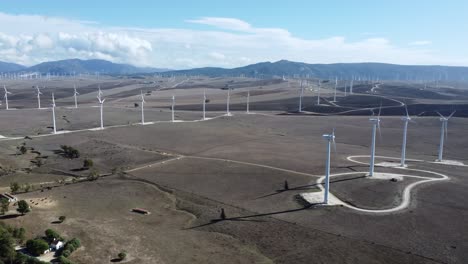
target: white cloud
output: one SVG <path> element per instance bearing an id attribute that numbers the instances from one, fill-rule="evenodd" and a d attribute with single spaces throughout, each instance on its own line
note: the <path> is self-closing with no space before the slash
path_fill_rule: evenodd
<path id="1" fill-rule="evenodd" d="M 342 36 L 337 36 L 321 39 L 307 39 L 296 37 L 286 30 L 279 28 L 258 28 L 244 21 L 232 18 L 206 17 L 187 21 L 189 27 L 192 23 L 207 25 L 213 29 L 191 29 L 108 27 L 93 22 L 32 15 L 13 15 L 0 13 L 0 24 L 10 26 L 0 29 L 0 60 L 20 63 L 29 65 L 44 61 L 71 58 L 80 58 L 84 59 L 99 58 L 121 63 L 129 63 L 135 65 L 174 68 L 185 68 L 211 66 L 234 67 L 262 61 L 274 61 L 284 59 L 313 63 L 358 62 L 382 62 L 408 64 L 466 64 L 462 58 L 455 59 L 441 55 L 432 50 L 421 47 L 428 41 L 417 41 L 409 46 L 396 46 L 389 39 L 374 37 L 351 41 Z"/>

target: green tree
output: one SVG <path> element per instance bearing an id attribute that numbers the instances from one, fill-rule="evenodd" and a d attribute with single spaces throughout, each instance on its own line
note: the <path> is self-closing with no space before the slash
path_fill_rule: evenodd
<path id="1" fill-rule="evenodd" d="M 62 238 L 59 233 L 52 229 L 47 229 L 45 232 L 46 240 L 50 243 L 54 241 L 55 240 L 62 240 Z"/>
<path id="2" fill-rule="evenodd" d="M 32 240 L 28 240 L 26 243 L 26 248 L 29 253 L 35 256 L 38 256 L 42 254 L 48 249 L 49 249 L 49 245 L 45 240 L 41 239 L 34 239 Z"/>
<path id="3" fill-rule="evenodd" d="M 64 145 L 59 146 L 61 147 L 63 156 L 64 156 L 71 159 L 78 158 L 79 158 L 80 154 L 78 150 L 70 146 Z"/>
<path id="4" fill-rule="evenodd" d="M 25 229 L 21 227 L 22 228 L 14 228 L 12 233 L 13 237 L 19 241 L 22 244 L 25 239 L 25 233 L 26 233 Z"/>
<path id="5" fill-rule="evenodd" d="M 118 254 L 118 258 L 122 261 L 123 260 L 127 257 L 127 253 L 123 251 Z"/>
<path id="6" fill-rule="evenodd" d="M 0 199 L 0 214 L 4 215 L 7 211 L 8 213 L 9 207 L 9 203 L 8 199 L 4 198 Z"/>
<path id="7" fill-rule="evenodd" d="M 16 253 L 14 247 L 14 241 L 11 234 L 9 233 L 7 229 L 1 226 L 0 227 L 0 261 L 2 261 L 5 263 L 10 263 L 15 259 Z"/>
<path id="8" fill-rule="evenodd" d="M 26 213 L 30 212 L 30 207 L 28 203 L 24 200 L 22 200 L 18 202 L 18 206 L 17 211 L 23 215 Z"/>
<path id="9" fill-rule="evenodd" d="M 12 193 L 17 193 L 20 189 L 21 188 L 20 184 L 16 182 L 12 182 L 11 184 L 10 182 L 10 189 Z"/>
<path id="10" fill-rule="evenodd" d="M 27 149 L 23 144 L 20 148 L 19 146 L 19 149 L 20 153 L 24 155 L 25 153 L 26 155 Z"/>

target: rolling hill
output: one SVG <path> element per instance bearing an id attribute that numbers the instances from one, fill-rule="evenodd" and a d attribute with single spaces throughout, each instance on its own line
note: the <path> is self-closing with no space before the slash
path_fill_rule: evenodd
<path id="1" fill-rule="evenodd" d="M 28 68 L 25 66 L 13 63 L 5 62 L 0 61 L 0 72 L 9 72 L 22 70 Z"/>

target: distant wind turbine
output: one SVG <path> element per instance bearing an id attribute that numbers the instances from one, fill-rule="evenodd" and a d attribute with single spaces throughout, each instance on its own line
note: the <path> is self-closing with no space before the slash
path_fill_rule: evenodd
<path id="1" fill-rule="evenodd" d="M 34 87 L 36 88 L 37 92 L 38 108 L 39 109 L 41 109 L 41 105 L 40 96 L 42 93 L 40 90 L 39 86 Z"/>
<path id="2" fill-rule="evenodd" d="M 439 148 L 438 157 L 437 161 L 441 162 L 442 160 L 443 162 L 443 155 L 444 139 L 448 138 L 448 122 L 450 118 L 454 115 L 456 111 L 453 111 L 448 117 L 444 117 L 443 115 L 438 112 L 437 112 L 440 117 L 441 125 L 440 143 Z"/>
<path id="3" fill-rule="evenodd" d="M 79 95 L 78 91 L 77 93 L 76 85 L 74 85 L 74 96 L 75 108 L 78 108 L 77 97 L 77 95 Z"/>
<path id="4" fill-rule="evenodd" d="M 302 79 L 300 82 L 300 90 L 299 103 L 299 107 L 298 112 L 301 113 L 302 111 L 302 101 L 304 92 L 303 81 Z"/>
<path id="5" fill-rule="evenodd" d="M 246 113 L 249 114 L 250 114 L 250 90 L 248 90 L 247 93 L 246 109 Z"/>
<path id="6" fill-rule="evenodd" d="M 6 110 L 9 110 L 8 98 L 8 94 L 11 94 L 11 92 L 7 91 L 5 84 L 3 87 L 4 89 L 4 93 L 5 91 L 4 95 L 6 107 Z"/>
<path id="7" fill-rule="evenodd" d="M 145 102 L 146 102 L 144 98 L 144 95 L 141 90 L 141 124 L 143 125 L 145 124 L 144 111 L 144 106 Z"/>
<path id="8" fill-rule="evenodd" d="M 103 114 L 103 107 L 105 100 L 106 99 L 102 99 L 100 89 L 97 97 L 97 98 L 99 102 L 100 106 L 100 128 L 103 129 L 104 129 Z"/>
<path id="9" fill-rule="evenodd" d="M 409 115 L 408 110 L 406 105 L 405 104 L 406 116 L 405 116 L 400 119 L 404 122 L 403 139 L 401 155 L 401 161 L 400 165 L 401 167 L 405 167 L 406 154 L 407 136 L 407 132 L 408 124 L 411 120 L 411 118 Z"/>
<path id="10" fill-rule="evenodd" d="M 175 109 L 175 97 L 176 96 L 172 95 L 172 104 L 171 108 L 172 116 L 172 122 L 173 122 L 175 121 L 175 117 L 174 113 Z"/>
<path id="11" fill-rule="evenodd" d="M 227 99 L 226 104 L 227 102 L 226 115 L 226 116 L 230 116 L 232 115 L 230 111 L 230 90 L 232 89 L 228 88 Z"/>
<path id="12" fill-rule="evenodd" d="M 368 120 L 371 122 L 372 126 L 372 137 L 371 148 L 370 167 L 369 176 L 373 176 L 374 175 L 375 155 L 376 134 L 376 133 L 378 129 L 380 133 L 380 122 L 381 122 L 380 118 L 381 108 L 379 110 L 378 118 L 372 117 Z"/>
<path id="13" fill-rule="evenodd" d="M 56 120 L 55 109 L 56 105 L 55 102 L 54 93 L 52 93 L 52 106 L 53 122 L 53 133 L 55 134 L 57 133 L 56 126 Z"/>
<path id="14" fill-rule="evenodd" d="M 206 89 L 204 89 L 203 98 L 203 120 L 206 120 L 206 99 L 207 101 L 206 93 Z"/>

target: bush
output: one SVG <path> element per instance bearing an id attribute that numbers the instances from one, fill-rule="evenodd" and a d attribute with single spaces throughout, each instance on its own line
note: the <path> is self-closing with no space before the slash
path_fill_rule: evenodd
<path id="1" fill-rule="evenodd" d="M 66 219 L 66 216 L 60 216 L 59 219 L 59 220 L 62 224 Z"/>
<path id="2" fill-rule="evenodd" d="M 53 242 L 55 240 L 62 240 L 62 238 L 59 233 L 52 229 L 47 229 L 45 232 L 45 234 L 46 238 L 49 243 Z"/>
<path id="3" fill-rule="evenodd" d="M 25 229 L 21 227 L 22 228 L 14 228 L 12 233 L 13 237 L 19 241 L 21 244 L 24 241 L 25 237 Z"/>
<path id="4" fill-rule="evenodd" d="M 29 253 L 35 256 L 38 256 L 42 254 L 48 249 L 49 249 L 49 245 L 45 240 L 41 239 L 35 239 L 33 240 L 28 240 L 26 244 L 26 248 Z"/>
<path id="5" fill-rule="evenodd" d="M 63 256 L 61 256 L 58 258 L 59 262 L 59 263 L 64 264 L 72 264 L 74 263 L 70 261 L 70 260 Z"/>
<path id="6" fill-rule="evenodd" d="M 118 258 L 121 260 L 124 260 L 127 256 L 126 252 L 123 251 L 118 254 Z"/>
<path id="7" fill-rule="evenodd" d="M 89 159 L 85 159 L 83 162 L 83 168 L 89 169 L 89 168 L 93 167 L 94 163 L 93 160 Z"/>
<path id="8" fill-rule="evenodd" d="M 9 207 L 9 203 L 8 199 L 4 198 L 0 199 L 0 214 L 4 215 L 7 211 L 8 213 Z"/>
<path id="9" fill-rule="evenodd" d="M 17 211 L 23 215 L 26 213 L 30 212 L 30 207 L 28 203 L 24 200 L 20 200 L 18 203 L 18 206 Z"/>
<path id="10" fill-rule="evenodd" d="M 71 254 L 72 253 L 68 250 L 63 250 L 61 256 L 68 258 Z"/>
<path id="11" fill-rule="evenodd" d="M 24 155 L 25 153 L 26 155 L 27 149 L 23 144 L 20 148 L 19 146 L 19 149 L 20 153 Z"/>
<path id="12" fill-rule="evenodd" d="M 13 183 L 10 183 L 10 189 L 13 194 L 18 192 L 20 190 L 21 186 L 20 187 L 19 183 L 15 182 L 11 182 Z"/>
<path id="13" fill-rule="evenodd" d="M 78 150 L 70 146 L 65 145 L 61 145 L 60 148 L 62 149 L 63 155 L 64 156 L 70 159 L 79 158 L 80 154 Z"/>
<path id="14" fill-rule="evenodd" d="M 94 181 L 98 179 L 99 175 L 98 171 L 96 170 L 92 170 L 87 177 L 87 180 L 90 181 Z"/>

